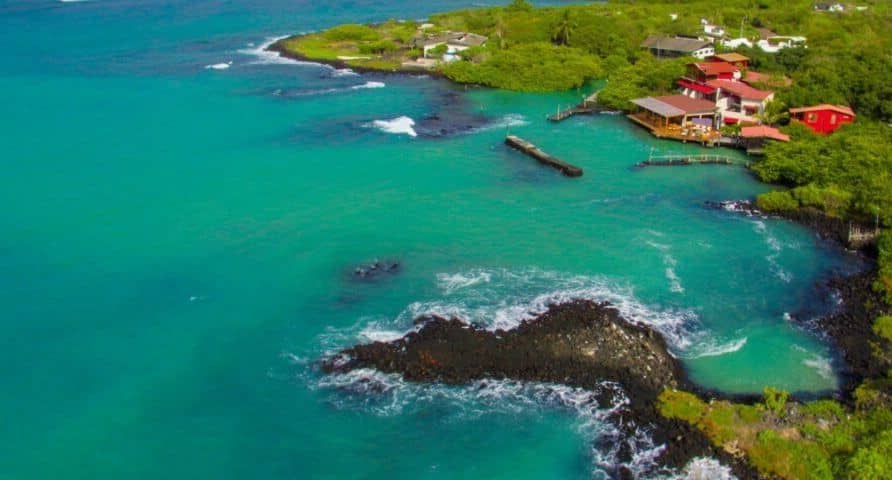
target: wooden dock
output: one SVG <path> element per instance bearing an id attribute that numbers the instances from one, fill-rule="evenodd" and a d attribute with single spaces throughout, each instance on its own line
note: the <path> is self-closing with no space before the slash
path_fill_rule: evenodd
<path id="1" fill-rule="evenodd" d="M 583 175 L 583 170 L 580 168 L 562 161 L 546 153 L 531 143 L 514 135 L 508 135 L 504 141 L 507 145 L 535 159 L 541 163 L 561 171 L 565 176 L 574 177 L 578 177 Z"/>
<path id="2" fill-rule="evenodd" d="M 646 160 L 637 164 L 636 167 L 660 166 L 683 166 L 712 164 L 723 165 L 734 165 L 738 163 L 729 157 L 718 155 L 702 154 L 700 155 L 673 155 L 651 156 Z"/>
<path id="3" fill-rule="evenodd" d="M 605 109 L 599 107 L 597 98 L 598 92 L 596 92 L 585 98 L 580 104 L 563 109 L 559 107 L 556 113 L 547 117 L 551 122 L 559 122 L 576 115 L 585 114 L 589 115 L 605 111 Z"/>

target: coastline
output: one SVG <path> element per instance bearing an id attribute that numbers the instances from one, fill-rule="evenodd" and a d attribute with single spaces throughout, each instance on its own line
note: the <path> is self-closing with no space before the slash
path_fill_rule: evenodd
<path id="1" fill-rule="evenodd" d="M 434 78 L 439 78 L 448 80 L 459 85 L 465 85 L 450 79 L 437 69 L 409 69 L 405 68 L 387 69 L 374 68 L 352 64 L 348 60 L 334 59 L 326 59 L 312 58 L 290 50 L 284 47 L 284 42 L 293 39 L 306 36 L 299 34 L 282 37 L 275 41 L 266 47 L 265 50 L 276 53 L 282 57 L 301 62 L 311 62 L 329 66 L 338 69 L 349 69 L 358 73 L 392 74 L 401 75 L 427 75 Z"/>
<path id="2" fill-rule="evenodd" d="M 840 399 L 852 408 L 855 388 L 863 381 L 882 373 L 871 360 L 872 321 L 881 310 L 882 300 L 871 288 L 875 265 L 866 271 L 840 278 L 835 278 L 815 288 L 830 288 L 839 293 L 843 303 L 840 310 L 823 316 L 813 323 L 831 340 L 834 349 L 845 362 L 843 374 L 844 380 L 837 389 L 817 396 L 818 399 L 833 398 Z M 631 434 L 638 425 L 649 425 L 654 441 L 667 447 L 660 457 L 661 466 L 681 468 L 689 461 L 699 455 L 707 455 L 718 459 L 731 468 L 739 478 L 760 478 L 754 467 L 746 463 L 746 456 L 731 453 L 728 449 L 714 445 L 706 434 L 691 423 L 666 417 L 657 410 L 656 393 L 653 389 L 643 389 L 635 382 L 623 384 L 629 388 L 633 406 L 627 419 L 611 419 L 624 431 Z M 804 226 L 821 238 L 830 241 L 842 249 L 848 249 L 844 231 L 848 222 L 808 209 L 786 212 L 773 212 L 769 215 L 792 221 Z M 381 74 L 422 74 L 445 79 L 458 85 L 466 85 L 448 78 L 439 71 L 396 68 L 387 70 L 352 65 L 348 60 L 324 60 L 310 58 L 281 47 L 280 43 L 287 38 L 271 44 L 267 49 L 287 58 L 323 64 L 338 68 L 348 68 L 358 72 Z M 678 387 L 708 401 L 727 401 L 753 406 L 762 398 L 756 395 L 731 395 L 715 390 L 705 389 L 690 382 L 684 372 L 679 378 Z M 444 382 L 444 378 L 436 375 L 430 376 L 417 371 L 401 370 L 392 363 L 365 365 L 391 372 L 399 372 L 408 380 L 418 382 Z M 586 387 L 587 383 L 571 375 L 544 378 L 557 383 Z M 445 383 L 463 383 L 474 376 L 446 378 Z M 461 322 L 456 319 L 418 319 L 424 322 Z M 522 375 L 506 377 L 521 380 L 544 380 L 535 376 L 526 378 Z M 760 214 L 751 203 L 741 213 Z M 630 472 L 617 471 L 618 478 L 632 478 Z M 870 248 L 858 248 L 869 257 L 871 252 Z M 794 392 L 794 397 L 801 401 L 805 399 Z M 554 308 L 565 308 L 568 303 Z"/>

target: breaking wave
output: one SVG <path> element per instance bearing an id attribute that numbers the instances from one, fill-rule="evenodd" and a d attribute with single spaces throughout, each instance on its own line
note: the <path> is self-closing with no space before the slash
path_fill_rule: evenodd
<path id="1" fill-rule="evenodd" d="M 693 346 L 685 353 L 684 357 L 688 359 L 693 359 L 725 355 L 739 351 L 746 345 L 748 338 L 743 336 L 743 338 L 729 341 L 724 343 L 718 343 L 714 340 L 705 340 Z"/>
<path id="2" fill-rule="evenodd" d="M 509 330 L 547 311 L 550 306 L 576 300 L 607 302 L 629 321 L 655 328 L 665 337 L 674 355 L 684 358 L 692 358 L 729 353 L 743 347 L 745 338 L 724 343 L 713 340 L 707 330 L 701 328 L 697 314 L 691 309 L 664 308 L 644 304 L 636 298 L 631 287 L 603 277 L 566 274 L 533 268 L 520 270 L 497 268 L 479 268 L 461 272 L 436 274 L 438 292 L 433 298 L 412 302 L 393 318 L 360 319 L 356 324 L 346 328 L 329 328 L 320 338 L 325 348 L 332 353 L 356 342 L 393 339 L 419 328 L 413 321 L 420 316 L 435 315 L 448 318 L 455 317 L 489 331 Z"/>
<path id="3" fill-rule="evenodd" d="M 310 388 L 326 396 L 326 403 L 342 409 L 357 409 L 381 416 L 395 416 L 427 410 L 431 404 L 445 405 L 446 419 L 471 420 L 484 415 L 538 415 L 546 409 L 562 410 L 574 415 L 577 432 L 591 447 L 589 454 L 594 478 L 607 478 L 621 467 L 627 468 L 637 478 L 691 479 L 706 478 L 732 478 L 728 469 L 711 458 L 694 459 L 683 471 L 667 471 L 657 466 L 657 459 L 666 447 L 653 441 L 647 426 L 633 426 L 634 433 L 619 428 L 611 419 L 621 415 L 630 402 L 619 384 L 604 381 L 595 391 L 548 383 L 531 383 L 509 380 L 479 380 L 465 386 L 418 384 L 405 381 L 399 374 L 390 374 L 371 369 L 362 369 L 328 375 L 318 375 L 311 363 L 298 363 L 299 356 L 287 355 L 288 362 L 299 367 Z M 717 355 L 737 351 L 745 345 L 747 338 L 725 342 L 712 341 L 697 327 L 698 319 L 692 311 L 665 309 L 646 305 L 636 299 L 631 288 L 599 276 L 573 275 L 535 269 L 474 268 L 466 271 L 437 274 L 435 299 L 411 303 L 395 317 L 365 317 L 346 329 L 329 328 L 320 338 L 328 357 L 357 342 L 390 341 L 422 327 L 412 322 L 416 317 L 427 314 L 457 317 L 490 330 L 509 329 L 546 311 L 550 305 L 577 299 L 609 302 L 628 320 L 656 328 L 666 337 L 672 348 L 689 358 Z M 632 452 L 631 459 L 623 463 L 621 452 Z"/>
<path id="4" fill-rule="evenodd" d="M 203 68 L 207 69 L 220 70 L 224 70 L 230 68 L 233 63 L 232 61 L 227 61 L 229 62 L 224 62 L 208 65 Z"/>
<path id="5" fill-rule="evenodd" d="M 546 410 L 561 410 L 575 416 L 575 430 L 591 447 L 589 453 L 594 473 L 599 476 L 625 467 L 637 478 L 665 478 L 674 480 L 708 478 L 732 478 L 728 469 L 712 458 L 699 458 L 692 461 L 683 472 L 668 472 L 659 468 L 656 460 L 666 447 L 654 443 L 646 428 L 638 427 L 632 435 L 623 434 L 609 419 L 622 414 L 629 404 L 629 400 L 621 386 L 613 382 L 603 382 L 593 391 L 551 383 L 534 383 L 505 380 L 482 379 L 465 386 L 451 386 L 440 384 L 417 384 L 405 381 L 399 374 L 383 373 L 373 369 L 359 369 L 348 372 L 318 377 L 309 383 L 311 389 L 327 394 L 327 402 L 336 408 L 361 410 L 378 416 L 391 417 L 426 410 L 431 404 L 446 405 L 446 420 L 473 420 L 486 415 L 540 415 Z M 620 452 L 625 449 L 632 453 L 630 461 L 620 461 Z M 699 476 L 714 472 L 717 476 Z"/>
<path id="6" fill-rule="evenodd" d="M 250 56 L 254 58 L 249 64 L 256 65 L 299 65 L 314 66 L 334 71 L 334 68 L 317 62 L 302 61 L 284 57 L 273 51 L 267 50 L 271 45 L 278 41 L 289 37 L 290 35 L 266 38 L 260 45 L 249 44 L 246 48 L 238 50 L 238 53 Z"/>
<path id="7" fill-rule="evenodd" d="M 405 134 L 411 137 L 417 137 L 417 133 L 414 128 L 415 122 L 412 118 L 405 116 L 401 116 L 396 118 L 387 120 L 376 120 L 366 125 L 368 127 L 375 128 L 385 133 L 400 134 Z"/>

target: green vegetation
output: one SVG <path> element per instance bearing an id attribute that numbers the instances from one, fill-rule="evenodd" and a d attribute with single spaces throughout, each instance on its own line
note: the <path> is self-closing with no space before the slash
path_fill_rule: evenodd
<path id="1" fill-rule="evenodd" d="M 658 401 L 658 409 L 663 416 L 688 422 L 696 426 L 708 436 L 714 444 L 733 454 L 745 453 L 750 464 L 764 476 L 788 479 L 877 479 L 892 478 L 892 411 L 885 399 L 878 404 L 859 403 L 851 412 L 835 401 L 821 400 L 806 404 L 788 403 L 786 392 L 768 388 L 763 402 L 752 406 L 722 401 L 705 402 L 692 394 L 674 390 L 664 390 Z M 880 391 L 864 384 L 862 397 L 877 399 Z"/>
<path id="2" fill-rule="evenodd" d="M 538 42 L 520 45 L 515 48 L 482 53 L 486 61 L 474 62 L 451 62 L 441 69 L 449 78 L 462 83 L 472 83 L 507 89 L 523 91 L 546 91 L 563 90 L 582 86 L 588 79 L 600 76 L 601 69 L 598 60 L 574 48 L 559 46 L 544 42 Z"/>

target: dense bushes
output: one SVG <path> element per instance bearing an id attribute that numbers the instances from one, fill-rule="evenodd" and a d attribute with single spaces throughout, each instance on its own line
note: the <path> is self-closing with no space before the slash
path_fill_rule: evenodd
<path id="1" fill-rule="evenodd" d="M 754 166 L 754 170 L 763 181 L 793 185 L 808 185 L 807 189 L 800 189 L 798 200 L 805 205 L 817 206 L 832 214 L 840 215 L 848 213 L 867 221 L 872 221 L 877 216 L 886 224 L 892 224 L 892 129 L 883 124 L 866 121 L 859 121 L 854 124 L 845 126 L 831 135 L 819 136 L 794 123 L 788 130 L 792 138 L 790 143 L 773 142 L 767 146 L 765 158 Z"/>
<path id="2" fill-rule="evenodd" d="M 661 415 L 690 423 L 705 433 L 716 446 L 746 452 L 749 463 L 768 478 L 799 479 L 880 479 L 892 477 L 892 412 L 881 400 L 882 395 L 875 385 L 866 383 L 859 388 L 860 396 L 870 400 L 858 400 L 855 410 L 848 410 L 833 400 L 821 400 L 806 404 L 786 403 L 786 392 L 766 388 L 764 401 L 753 406 L 721 401 L 705 402 L 692 394 L 674 390 L 665 390 L 659 397 L 657 406 Z"/>
<path id="3" fill-rule="evenodd" d="M 353 24 L 346 24 L 337 26 L 325 31 L 323 35 L 327 39 L 333 41 L 377 41 L 380 37 L 379 33 L 371 27 L 365 25 Z"/>
<path id="4" fill-rule="evenodd" d="M 481 63 L 463 62 L 453 62 L 442 67 L 442 71 L 448 78 L 463 83 L 472 83 L 520 91 L 545 91 L 564 90 L 582 86 L 588 79 L 597 78 L 602 74 L 598 60 L 577 49 L 557 46 L 543 42 L 518 45 L 512 49 L 500 50 L 494 49 L 487 60 Z"/>

